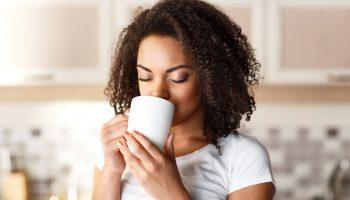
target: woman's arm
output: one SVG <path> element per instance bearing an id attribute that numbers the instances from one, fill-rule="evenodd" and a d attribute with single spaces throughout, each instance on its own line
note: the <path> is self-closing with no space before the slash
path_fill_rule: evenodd
<path id="1" fill-rule="evenodd" d="M 103 152 L 103 156 L 99 154 L 103 159 L 103 164 L 102 171 L 95 167 L 94 173 L 93 194 L 93 200 L 120 200 L 121 180 L 122 174 L 125 169 L 126 165 L 124 159 L 117 146 L 117 141 L 121 140 L 125 140 L 125 133 L 128 122 L 128 116 L 124 114 L 118 114 L 110 120 L 103 125 L 100 134 L 100 138 Z"/>
<path id="2" fill-rule="evenodd" d="M 275 188 L 273 184 L 269 182 L 270 183 L 263 183 L 250 186 L 240 189 L 229 194 L 227 200 L 272 200 L 275 193 Z"/>
<path id="3" fill-rule="evenodd" d="M 95 167 L 94 174 L 93 188 L 93 192 L 92 197 L 93 195 L 93 200 L 120 200 L 121 188 L 121 178 L 122 174 L 116 173 L 112 171 L 107 168 L 104 168 L 103 171 L 102 171 Z"/>

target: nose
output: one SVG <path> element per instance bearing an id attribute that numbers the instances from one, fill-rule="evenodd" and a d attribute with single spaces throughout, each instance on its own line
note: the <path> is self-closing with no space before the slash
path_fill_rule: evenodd
<path id="1" fill-rule="evenodd" d="M 157 97 L 165 99 L 169 99 L 170 98 L 170 94 L 167 82 L 162 78 L 161 78 L 154 81 L 153 82 L 152 86 L 151 95 Z"/>

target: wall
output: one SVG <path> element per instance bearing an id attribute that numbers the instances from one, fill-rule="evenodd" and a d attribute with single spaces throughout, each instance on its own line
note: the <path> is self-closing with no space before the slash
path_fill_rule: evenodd
<path id="1" fill-rule="evenodd" d="M 68 187 L 71 191 L 77 190 L 79 199 L 88 199 L 91 194 L 92 173 L 95 156 L 100 147 L 98 143 L 99 131 L 102 124 L 113 116 L 113 111 L 105 101 L 67 101 L 45 102 L 27 102 L 18 103 L 4 102 L 0 103 L 0 146 L 10 146 L 17 168 L 26 170 L 30 178 L 31 192 L 32 199 L 48 199 L 49 195 L 66 195 Z M 311 199 L 315 196 L 324 194 L 327 188 L 328 179 L 334 166 L 339 159 L 345 156 L 349 157 L 350 147 L 350 125 L 347 119 L 350 108 L 350 104 L 321 103 L 316 105 L 312 103 L 297 105 L 282 103 L 265 103 L 257 105 L 257 110 L 250 122 L 245 122 L 240 130 L 242 133 L 255 136 L 267 147 L 271 158 L 273 170 L 278 189 L 276 199 Z"/>

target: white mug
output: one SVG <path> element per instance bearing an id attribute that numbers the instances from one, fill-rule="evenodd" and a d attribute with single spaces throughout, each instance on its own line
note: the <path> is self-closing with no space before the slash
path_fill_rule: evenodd
<path id="1" fill-rule="evenodd" d="M 174 113 L 175 106 L 171 102 L 164 99 L 152 96 L 137 96 L 132 99 L 131 104 L 129 115 L 127 131 L 131 132 L 135 130 L 141 133 L 156 146 L 161 150 L 162 150 L 166 142 L 172 122 Z M 133 148 L 130 144 L 129 148 L 131 152 L 135 152 Z"/>

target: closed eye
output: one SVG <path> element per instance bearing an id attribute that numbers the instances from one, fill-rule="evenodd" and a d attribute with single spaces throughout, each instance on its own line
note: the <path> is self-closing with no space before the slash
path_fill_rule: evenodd
<path id="1" fill-rule="evenodd" d="M 152 79 L 152 78 L 145 79 L 139 78 L 138 79 L 138 80 L 143 81 L 148 81 Z"/>
<path id="2" fill-rule="evenodd" d="M 186 78 L 184 78 L 180 80 L 172 80 L 173 82 L 178 83 L 182 83 L 186 81 L 187 80 L 187 76 Z"/>
<path id="3" fill-rule="evenodd" d="M 187 81 L 188 78 L 186 78 L 188 77 L 184 78 L 180 80 L 176 80 L 168 79 L 176 83 L 182 83 L 186 81 Z M 138 78 L 139 82 L 140 81 L 146 82 L 152 80 L 152 78 L 142 79 L 144 78 Z"/>

